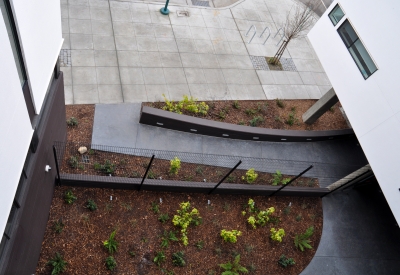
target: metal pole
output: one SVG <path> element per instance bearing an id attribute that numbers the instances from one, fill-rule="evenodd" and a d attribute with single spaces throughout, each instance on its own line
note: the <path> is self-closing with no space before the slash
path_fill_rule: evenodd
<path id="1" fill-rule="evenodd" d="M 141 191 L 142 187 L 143 184 L 145 179 L 147 176 L 149 170 L 154 159 L 155 155 L 152 155 L 152 157 L 147 168 L 145 173 L 142 179 L 141 183 L 139 187 L 139 191 Z"/>
<path id="2" fill-rule="evenodd" d="M 313 168 L 313 165 L 310 166 L 294 178 L 290 180 L 287 184 L 283 185 L 277 190 L 270 195 L 271 196 L 272 196 L 280 191 L 284 188 L 289 185 L 304 174 L 308 171 Z"/>
<path id="3" fill-rule="evenodd" d="M 164 8 L 161 8 L 160 11 L 163 15 L 168 15 L 170 11 L 168 9 L 169 0 L 167 0 Z"/>
<path id="4" fill-rule="evenodd" d="M 330 194 L 345 186 L 359 178 L 370 172 L 371 172 L 370 168 L 369 170 L 350 180 L 344 184 L 335 189 L 334 189 L 329 192 L 325 194 L 320 197 L 321 198 L 325 197 L 325 196 Z"/>
<path id="5" fill-rule="evenodd" d="M 242 163 L 241 159 L 229 172 L 225 175 L 215 187 L 211 190 L 210 190 L 208 194 L 212 194 L 225 179 Z"/>
<path id="6" fill-rule="evenodd" d="M 60 184 L 60 175 L 58 161 L 56 150 L 55 146 L 53 144 L 53 151 L 56 167 L 57 175 L 58 177 L 56 181 L 59 186 Z"/>

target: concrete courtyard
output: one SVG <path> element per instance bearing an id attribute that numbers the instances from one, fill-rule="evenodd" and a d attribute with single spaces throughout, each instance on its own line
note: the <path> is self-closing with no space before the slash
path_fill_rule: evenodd
<path id="1" fill-rule="evenodd" d="M 66 104 L 81 104 L 156 101 L 163 100 L 162 94 L 173 100 L 181 99 L 183 95 L 191 95 L 200 100 L 224 100 L 289 99 L 318 99 L 331 87 L 330 83 L 308 40 L 303 38 L 291 42 L 283 57 L 285 71 L 269 71 L 266 65 L 259 62 L 266 56 L 273 56 L 278 48 L 276 44 L 280 39 L 280 34 L 273 38 L 277 31 L 284 23 L 287 11 L 297 2 L 290 0 L 247 0 L 234 4 L 229 7 L 216 9 L 188 5 L 185 0 L 171 0 L 169 15 L 162 15 L 159 11 L 163 5 L 155 3 L 97 0 L 62 0 L 61 3 L 64 44 L 60 57 L 65 84 Z M 251 25 L 256 25 L 257 35 L 249 45 L 245 34 Z M 259 36 L 265 27 L 271 28 L 271 35 L 266 44 L 262 45 L 267 35 L 268 31 L 260 38 Z M 189 17 L 177 17 L 177 10 L 189 11 Z"/>

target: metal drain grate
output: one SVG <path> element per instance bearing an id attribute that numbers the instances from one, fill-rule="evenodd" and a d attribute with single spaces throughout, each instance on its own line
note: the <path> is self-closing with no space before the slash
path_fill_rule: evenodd
<path id="1" fill-rule="evenodd" d="M 251 55 L 249 56 L 254 68 L 257 70 L 264 70 L 268 71 L 270 70 L 267 62 L 265 57 L 263 56 L 251 56 Z"/>
<path id="2" fill-rule="evenodd" d="M 64 66 L 64 67 L 68 66 L 72 66 L 71 59 L 71 50 L 67 49 L 62 49 L 59 56 L 60 66 Z"/>
<path id="3" fill-rule="evenodd" d="M 89 156 L 87 155 L 82 155 L 82 162 L 85 163 L 89 163 L 90 161 Z"/>
<path id="4" fill-rule="evenodd" d="M 282 65 L 283 70 L 286 71 L 297 71 L 297 69 L 292 59 L 293 58 L 283 58 L 283 56 L 280 60 L 280 61 Z"/>
<path id="5" fill-rule="evenodd" d="M 177 16 L 180 17 L 189 17 L 190 15 L 189 11 L 182 10 L 178 10 L 177 12 Z"/>
<path id="6" fill-rule="evenodd" d="M 195 6 L 197 6 L 210 7 L 209 1 L 202 1 L 196 0 L 192 0 L 192 4 Z"/>

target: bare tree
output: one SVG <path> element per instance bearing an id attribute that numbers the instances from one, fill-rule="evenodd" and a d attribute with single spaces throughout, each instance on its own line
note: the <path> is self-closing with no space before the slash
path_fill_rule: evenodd
<path id="1" fill-rule="evenodd" d="M 284 52 L 290 41 L 306 35 L 305 31 L 309 29 L 313 25 L 314 21 L 314 15 L 321 3 L 319 0 L 309 0 L 304 4 L 296 3 L 287 14 L 286 17 L 286 21 L 285 25 L 283 29 L 284 40 L 273 58 L 268 61 L 273 64 L 278 64 Z"/>

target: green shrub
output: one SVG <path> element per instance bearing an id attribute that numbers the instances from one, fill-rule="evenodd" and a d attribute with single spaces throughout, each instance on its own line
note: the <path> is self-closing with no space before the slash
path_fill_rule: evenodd
<path id="1" fill-rule="evenodd" d="M 117 265 L 116 261 L 113 256 L 110 256 L 106 258 L 105 263 L 106 266 L 108 270 L 113 271 L 117 266 Z"/>
<path id="2" fill-rule="evenodd" d="M 174 225 L 180 227 L 182 236 L 181 239 L 182 240 L 184 245 L 188 245 L 188 241 L 187 232 L 189 226 L 192 225 L 197 225 L 201 224 L 201 218 L 197 209 L 193 208 L 189 213 L 190 207 L 190 202 L 183 202 L 181 203 L 180 204 L 180 210 L 177 210 L 178 215 L 174 215 L 173 219 L 172 221 Z"/>
<path id="3" fill-rule="evenodd" d="M 271 220 L 269 216 L 275 212 L 275 208 L 271 207 L 265 210 L 259 210 L 255 205 L 255 204 L 254 200 L 250 199 L 249 200 L 247 206 L 249 211 L 247 212 L 251 213 L 255 213 L 257 215 L 250 215 L 250 216 L 247 220 L 250 225 L 255 229 L 257 228 L 257 225 L 261 226 L 265 226 L 268 221 Z M 244 216 L 247 214 L 246 211 L 242 211 L 242 215 Z"/>
<path id="4" fill-rule="evenodd" d="M 220 275 L 239 275 L 242 273 L 248 273 L 248 270 L 244 267 L 239 264 L 240 260 L 240 255 L 241 254 L 237 255 L 232 263 L 230 262 L 223 264 L 219 264 L 219 266 L 225 271 Z"/>
<path id="5" fill-rule="evenodd" d="M 70 117 L 66 122 L 68 126 L 77 126 L 78 124 L 78 120 L 74 117 Z"/>
<path id="6" fill-rule="evenodd" d="M 151 210 L 154 214 L 158 214 L 160 212 L 159 208 L 159 204 L 158 206 L 157 202 L 151 202 Z"/>
<path id="7" fill-rule="evenodd" d="M 289 113 L 288 117 L 285 121 L 285 123 L 291 126 L 293 126 L 297 121 L 298 123 L 298 120 L 295 115 L 296 115 L 295 111 L 293 111 Z"/>
<path id="8" fill-rule="evenodd" d="M 118 245 L 119 245 L 117 241 L 115 240 L 116 230 L 114 230 L 111 234 L 108 240 L 107 240 L 103 242 L 104 247 L 107 249 L 110 254 L 112 254 L 117 251 Z"/>
<path id="9" fill-rule="evenodd" d="M 305 231 L 305 233 L 296 235 L 294 239 L 294 243 L 296 248 L 301 249 L 299 250 L 304 251 L 305 248 L 310 249 L 313 247 L 310 244 L 311 241 L 308 239 L 313 235 L 314 231 L 314 227 L 312 226 Z"/>
<path id="10" fill-rule="evenodd" d="M 99 171 L 103 173 L 104 174 L 113 174 L 115 170 L 115 164 L 111 163 L 111 161 L 109 160 L 105 160 L 104 164 L 94 163 L 94 169 Z"/>
<path id="11" fill-rule="evenodd" d="M 53 227 L 55 232 L 57 233 L 61 233 L 65 225 L 62 220 L 62 219 L 57 220 L 59 221 L 55 221 Z"/>
<path id="12" fill-rule="evenodd" d="M 188 96 L 184 95 L 182 100 L 176 103 L 168 100 L 163 93 L 164 100 L 166 105 L 162 109 L 165 110 L 173 112 L 180 114 L 182 114 L 182 111 L 187 111 L 191 113 L 205 115 L 207 115 L 208 109 L 209 111 L 209 106 L 204 102 L 196 102 L 197 99 L 195 99 L 192 97 L 189 98 Z"/>
<path id="13" fill-rule="evenodd" d="M 161 238 L 161 245 L 159 245 L 163 248 L 167 248 L 169 245 L 171 241 L 179 241 L 179 240 L 176 236 L 174 231 L 168 231 L 170 232 L 164 231 L 163 236 Z"/>
<path id="14" fill-rule="evenodd" d="M 279 242 L 282 242 L 284 235 L 285 237 L 285 232 L 283 228 L 276 230 L 275 228 L 271 228 L 270 230 L 271 234 L 270 236 L 272 240 Z"/>
<path id="15" fill-rule="evenodd" d="M 76 201 L 77 197 L 75 196 L 74 195 L 72 191 L 73 190 L 67 190 L 64 196 L 64 201 L 68 204 L 72 204 Z"/>
<path id="16" fill-rule="evenodd" d="M 86 208 L 89 209 L 90 211 L 94 211 L 97 210 L 97 204 L 93 201 L 95 200 L 90 199 L 87 201 Z"/>
<path id="17" fill-rule="evenodd" d="M 172 259 L 173 265 L 177 266 L 182 267 L 186 265 L 186 263 L 184 259 L 184 252 L 182 251 L 178 251 L 180 252 L 175 253 L 172 255 Z"/>
<path id="18" fill-rule="evenodd" d="M 279 265 L 285 268 L 289 266 L 291 266 L 295 264 L 295 262 L 293 258 L 288 258 L 284 255 L 282 254 L 279 259 L 278 262 Z"/>
<path id="19" fill-rule="evenodd" d="M 67 263 L 60 254 L 58 251 L 55 255 L 55 257 L 49 260 L 47 264 L 48 266 L 49 264 L 52 268 L 52 270 L 51 275 L 57 275 L 64 272 L 66 268 Z"/>
<path id="20" fill-rule="evenodd" d="M 245 176 L 242 176 L 242 180 L 246 180 L 246 182 L 250 184 L 254 182 L 257 179 L 258 175 L 255 171 L 255 170 L 256 169 L 252 168 L 247 171 Z"/>
<path id="21" fill-rule="evenodd" d="M 222 229 L 220 234 L 224 241 L 232 243 L 236 243 L 237 241 L 237 236 L 241 236 L 242 232 L 237 230 L 228 231 L 224 229 Z"/>
<path id="22" fill-rule="evenodd" d="M 174 158 L 170 160 L 170 166 L 169 173 L 172 174 L 177 175 L 181 167 L 181 162 L 179 158 L 178 157 L 174 157 Z"/>
<path id="23" fill-rule="evenodd" d="M 226 113 L 224 111 L 220 111 L 218 115 L 219 119 L 224 120 L 225 120 L 226 116 Z"/>
<path id="24" fill-rule="evenodd" d="M 283 176 L 280 170 L 276 170 L 276 172 L 272 175 L 273 177 L 274 178 L 270 181 L 272 181 L 272 185 L 274 185 L 275 186 L 280 184 L 284 185 L 288 183 L 291 179 L 289 178 L 283 178 Z"/>
<path id="25" fill-rule="evenodd" d="M 240 109 L 240 106 L 238 101 L 236 100 L 235 100 L 232 105 L 234 107 L 232 108 L 239 109 Z"/>
<path id="26" fill-rule="evenodd" d="M 161 214 L 158 219 L 160 222 L 164 223 L 170 219 L 168 214 Z"/>
<path id="27" fill-rule="evenodd" d="M 78 158 L 75 156 L 71 156 L 69 159 L 68 163 L 70 167 L 75 169 L 78 168 L 79 164 Z"/>
<path id="28" fill-rule="evenodd" d="M 153 260 L 154 263 L 158 266 L 159 266 L 164 262 L 165 262 L 166 257 L 163 251 L 160 251 L 156 252 L 156 255 L 154 259 Z"/>
<path id="29" fill-rule="evenodd" d="M 199 249 L 200 250 L 204 248 L 204 241 L 200 240 L 201 241 L 196 242 L 195 247 Z"/>
<path id="30" fill-rule="evenodd" d="M 264 118 L 260 116 L 256 116 L 254 117 L 249 122 L 250 126 L 255 127 L 256 127 L 263 122 L 264 122 Z"/>
<path id="31" fill-rule="evenodd" d="M 276 103 L 279 108 L 284 108 L 285 106 L 284 102 L 282 100 L 278 99 L 276 99 Z"/>

